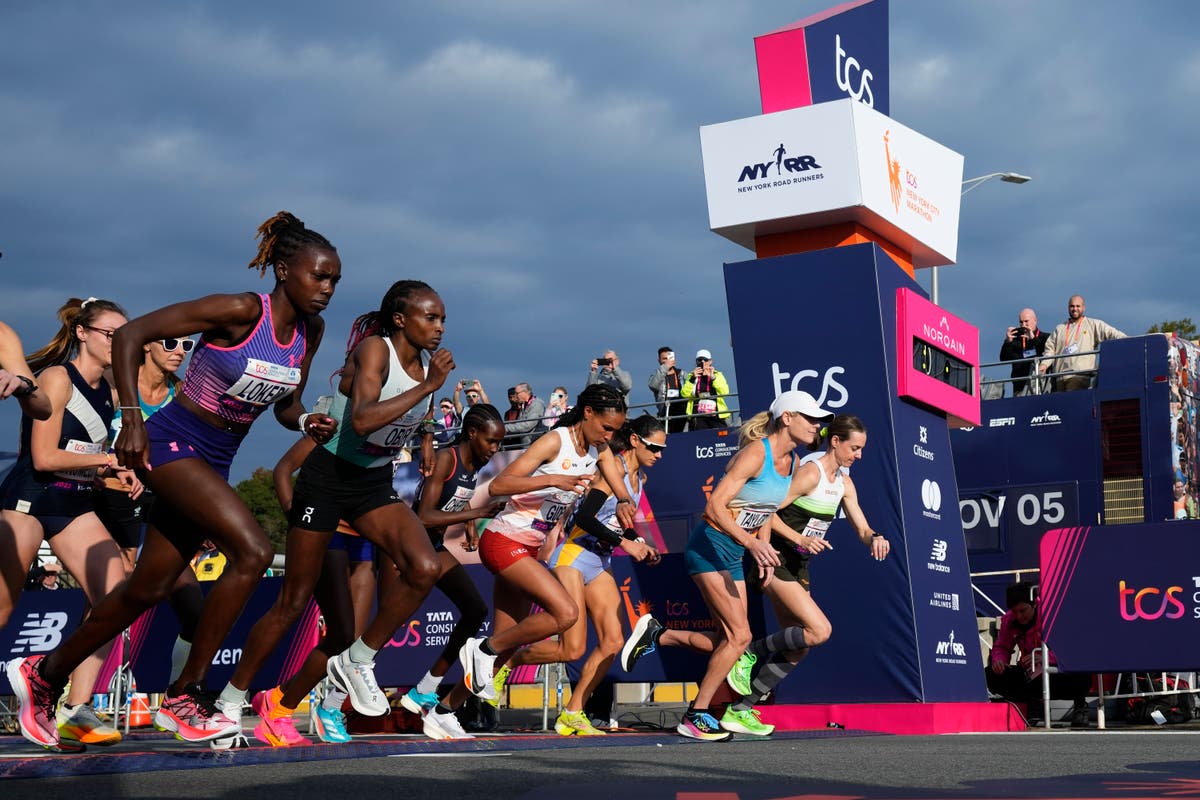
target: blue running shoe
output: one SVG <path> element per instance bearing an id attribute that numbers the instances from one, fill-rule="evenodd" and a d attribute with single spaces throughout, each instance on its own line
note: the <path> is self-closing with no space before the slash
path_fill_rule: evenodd
<path id="1" fill-rule="evenodd" d="M 418 692 L 416 687 L 412 687 L 406 694 L 402 696 L 400 701 L 402 706 L 407 710 L 414 714 L 421 716 L 437 705 L 439 700 L 438 695 L 434 692 L 424 693 Z"/>
<path id="2" fill-rule="evenodd" d="M 352 738 L 346 729 L 346 719 L 344 713 L 339 709 L 331 710 L 324 707 L 321 702 L 310 704 L 310 734 L 315 734 L 321 741 L 331 743 L 348 743 Z"/>

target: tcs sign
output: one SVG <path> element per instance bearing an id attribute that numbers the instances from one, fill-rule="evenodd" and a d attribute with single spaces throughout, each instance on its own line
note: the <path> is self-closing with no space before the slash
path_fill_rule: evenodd
<path id="1" fill-rule="evenodd" d="M 1168 619 L 1177 619 L 1184 616 L 1186 612 L 1184 604 L 1178 597 L 1184 591 L 1182 586 L 1170 586 L 1164 590 L 1156 587 L 1137 589 L 1128 586 L 1125 580 L 1119 581 L 1120 615 L 1126 621 Z"/>

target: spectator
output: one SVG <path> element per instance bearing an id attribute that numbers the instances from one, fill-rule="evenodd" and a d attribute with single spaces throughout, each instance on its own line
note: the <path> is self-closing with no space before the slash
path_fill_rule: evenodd
<path id="1" fill-rule="evenodd" d="M 478 379 L 465 379 L 457 382 L 453 396 L 453 403 L 456 414 L 461 418 L 466 412 L 459 396 L 465 391 L 466 403 L 466 409 L 481 402 L 486 404 L 490 402 Z"/>
<path id="2" fill-rule="evenodd" d="M 516 386 L 509 388 L 507 394 L 509 403 L 509 407 L 504 413 L 504 419 L 505 423 L 514 422 L 519 418 L 521 407 Z"/>
<path id="3" fill-rule="evenodd" d="M 658 367 L 648 380 L 648 386 L 657 401 L 657 414 L 666 423 L 668 433 L 682 432 L 686 426 L 687 400 L 681 399 L 681 388 L 686 376 L 676 365 L 675 354 L 672 348 L 664 346 L 658 349 Z"/>
<path id="4" fill-rule="evenodd" d="M 725 428 L 730 415 L 724 398 L 729 392 L 728 382 L 722 373 L 714 368 L 710 351 L 701 348 L 696 354 L 696 367 L 687 377 L 681 388 L 681 396 L 689 399 L 686 410 L 689 420 L 690 430 Z"/>
<path id="5" fill-rule="evenodd" d="M 1174 483 L 1174 494 L 1173 519 L 1194 519 L 1198 518 L 1196 503 L 1195 499 L 1188 495 L 1187 490 L 1187 485 L 1183 480 L 1177 479 Z"/>
<path id="6" fill-rule="evenodd" d="M 433 420 L 435 428 L 434 438 L 438 445 L 444 445 L 453 441 L 461 424 L 461 417 L 457 412 L 453 402 L 450 398 L 444 397 L 439 400 L 438 407 Z"/>
<path id="7" fill-rule="evenodd" d="M 43 564 L 37 564 L 30 570 L 25 587 L 25 591 L 52 590 L 58 590 L 61 586 L 58 581 L 62 566 L 56 561 L 48 561 Z"/>
<path id="8" fill-rule="evenodd" d="M 1042 718 L 1041 669 L 1034 665 L 1040 663 L 1040 653 L 1035 657 L 1034 652 L 1040 650 L 1042 643 L 1041 629 L 1036 610 L 1037 591 L 1035 586 L 1027 582 L 1011 584 L 1006 591 L 1006 604 L 1009 610 L 1001 618 L 1000 627 L 990 654 L 990 667 L 987 671 L 986 678 L 989 690 L 1013 702 L 1024 702 L 1028 704 L 1028 719 L 1031 725 Z M 1090 676 L 1083 673 L 1058 673 L 1050 675 L 1051 697 L 1066 697 L 1073 701 L 1073 708 L 1068 716 L 1072 727 L 1088 727 L 1088 711 L 1085 698 L 1090 686 Z M 1012 664 L 1013 651 L 1019 651 L 1020 655 L 1017 665 Z M 1056 663 L 1051 653 L 1050 664 Z"/>
<path id="9" fill-rule="evenodd" d="M 1018 326 L 1008 328 L 1000 350 L 999 358 L 1003 361 L 1010 361 L 1040 357 L 1043 353 L 1049 334 L 1039 329 L 1036 314 L 1032 308 L 1024 308 L 1019 313 Z M 1034 369 L 1035 361 L 1022 361 L 1012 365 L 1011 372 L 1013 396 L 1022 396 L 1030 393 L 1030 383 L 1027 379 Z"/>
<path id="10" fill-rule="evenodd" d="M 545 427 L 548 429 L 554 427 L 561 415 L 570 409 L 567 398 L 567 390 L 561 386 L 555 387 L 550 396 L 550 402 L 546 408 L 545 417 Z"/>
<path id="11" fill-rule="evenodd" d="M 517 385 L 510 396 L 510 404 L 515 396 L 517 415 L 512 422 L 506 414 L 506 428 L 509 435 L 514 437 L 509 440 L 510 449 L 517 449 L 529 446 L 535 438 L 547 430 L 544 421 L 546 414 L 545 402 L 533 395 L 530 384 L 522 382 Z M 518 439 L 514 434 L 520 434 Z"/>
<path id="12" fill-rule="evenodd" d="M 592 359 L 586 385 L 600 383 L 608 385 L 620 392 L 626 398 L 632 388 L 632 379 L 630 373 L 620 368 L 620 360 L 618 354 L 610 349 L 605 351 L 603 356 L 597 359 Z"/>
<path id="13" fill-rule="evenodd" d="M 1056 389 L 1060 391 L 1071 391 L 1089 388 L 1095 375 L 1097 359 L 1094 352 L 1102 341 L 1125 338 L 1126 334 L 1096 318 L 1085 317 L 1085 301 L 1081 295 L 1074 295 L 1068 301 L 1068 320 L 1058 325 L 1046 341 L 1043 354 L 1046 358 L 1038 368 L 1044 374 L 1053 364 L 1053 372 L 1082 371 L 1077 374 L 1063 376 L 1056 379 Z"/>

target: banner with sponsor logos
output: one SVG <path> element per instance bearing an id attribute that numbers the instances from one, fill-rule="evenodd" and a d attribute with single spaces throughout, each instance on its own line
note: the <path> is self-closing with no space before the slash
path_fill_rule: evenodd
<path id="1" fill-rule="evenodd" d="M 942 414 L 898 398 L 896 289 L 922 290 L 877 246 L 868 244 L 726 265 L 725 280 L 741 405 L 746 418 L 786 390 L 809 391 L 827 410 L 858 415 L 869 429 L 866 449 L 851 470 L 862 508 L 872 527 L 890 540 L 894 552 L 885 562 L 874 562 L 845 520 L 837 520 L 828 533 L 834 549 L 811 560 L 812 594 L 834 626 L 831 641 L 813 651 L 801 666 L 806 680 L 784 682 L 779 701 L 978 701 L 985 697 L 965 544 L 957 507 L 957 488 L 946 420 Z"/>
<path id="2" fill-rule="evenodd" d="M 755 38 L 762 111 L 766 113 L 849 97 L 885 114 L 889 113 L 888 0 L 854 0 Z"/>
<path id="3" fill-rule="evenodd" d="M 1173 521 L 1130 525 L 1059 528 L 1047 532 L 1041 542 L 1041 600 L 1039 606 L 1044 637 L 1063 670 L 1082 672 L 1112 672 L 1175 670 L 1192 671 L 1200 662 L 1200 638 L 1196 635 L 1200 615 L 1200 521 Z"/>

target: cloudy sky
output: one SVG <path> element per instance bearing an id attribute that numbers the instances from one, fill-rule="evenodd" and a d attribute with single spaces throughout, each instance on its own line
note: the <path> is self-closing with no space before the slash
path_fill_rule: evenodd
<path id="1" fill-rule="evenodd" d="M 698 127 L 760 113 L 752 38 L 832 6 L 831 0 L 673 2 L 323 3 L 283 3 L 7 3 L 0 7 L 0 314 L 33 350 L 53 335 L 55 309 L 68 295 L 109 297 L 136 314 L 206 293 L 270 289 L 249 269 L 255 226 L 281 208 L 292 211 L 337 245 L 345 267 L 307 398 L 311 402 L 339 363 L 348 324 L 398 278 L 424 278 L 442 293 L 449 315 L 446 340 L 464 377 L 477 377 L 501 407 L 506 386 L 527 379 L 544 398 L 555 384 L 581 389 L 589 359 L 613 346 L 635 378 L 634 402 L 651 399 L 644 385 L 661 343 L 689 356 L 702 346 L 734 377 L 720 265 L 752 255 L 708 231 Z M 1195 266 L 1200 4 L 1189 2 L 892 0 L 891 25 L 891 116 L 966 156 L 966 176 L 1013 170 L 1035 178 L 1023 187 L 993 181 L 964 197 L 958 265 L 941 271 L 941 305 L 980 326 L 987 359 L 1021 306 L 1034 305 L 1046 327 L 1063 317 L 1068 295 L 1083 292 L 1090 313 L 1134 334 L 1165 318 L 1197 317 Z M 235 479 L 274 461 L 294 436 L 267 418 L 254 429 L 234 467 Z M 0 430 L 16 432 L 15 404 L 3 403 Z"/>

